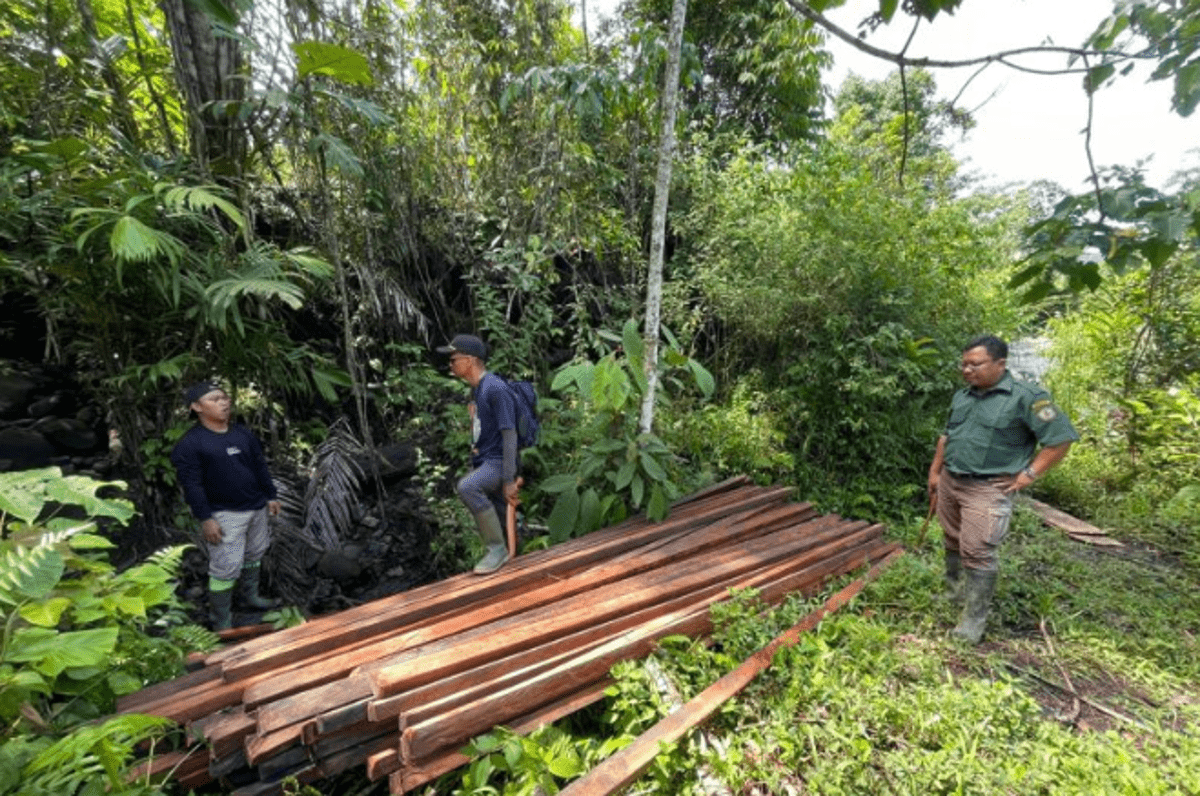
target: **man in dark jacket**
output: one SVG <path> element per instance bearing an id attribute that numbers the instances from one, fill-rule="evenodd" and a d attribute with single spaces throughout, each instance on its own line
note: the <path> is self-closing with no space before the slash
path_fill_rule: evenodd
<path id="1" fill-rule="evenodd" d="M 507 504 L 517 499 L 518 442 L 516 427 L 516 409 L 512 393 L 500 377 L 486 369 L 487 350 L 485 344 L 474 335 L 460 334 L 454 337 L 449 345 L 438 348 L 439 353 L 450 354 L 450 372 L 472 387 L 472 399 L 468 405 L 472 426 L 471 470 L 457 483 L 458 494 L 474 518 L 487 551 L 474 568 L 477 575 L 495 572 L 508 560 L 509 554 L 500 518 L 505 513 Z"/>
<path id="2" fill-rule="evenodd" d="M 235 586 L 245 606 L 259 611 L 276 606 L 259 595 L 260 563 L 270 543 L 268 515 L 277 515 L 280 507 L 259 439 L 244 426 L 230 422 L 231 398 L 216 382 L 202 382 L 186 389 L 183 399 L 198 421 L 176 444 L 171 454 L 186 501 L 201 526 L 202 542 L 209 556 L 209 594 L 210 616 L 214 630 L 230 629 L 232 622 L 232 600 Z"/>

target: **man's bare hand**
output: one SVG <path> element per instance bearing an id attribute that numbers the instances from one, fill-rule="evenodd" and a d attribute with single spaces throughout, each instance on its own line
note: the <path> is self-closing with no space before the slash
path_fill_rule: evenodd
<path id="1" fill-rule="evenodd" d="M 223 540 L 223 532 L 218 522 L 213 518 L 205 519 L 201 524 L 202 535 L 209 544 L 220 544 Z"/>
<path id="2" fill-rule="evenodd" d="M 268 512 L 270 516 L 278 516 L 282 507 L 278 500 L 272 500 L 267 503 Z"/>

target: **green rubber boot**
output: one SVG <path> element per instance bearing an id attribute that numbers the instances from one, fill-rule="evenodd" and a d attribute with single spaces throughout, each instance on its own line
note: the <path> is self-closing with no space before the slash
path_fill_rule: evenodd
<path id="1" fill-rule="evenodd" d="M 998 572 L 965 569 L 965 604 L 960 622 L 951 632 L 952 636 L 972 645 L 978 644 L 982 637 L 995 588 Z"/>
<path id="2" fill-rule="evenodd" d="M 278 607 L 278 601 L 265 598 L 259 595 L 261 567 L 259 561 L 244 565 L 240 576 L 237 582 L 237 595 L 242 605 L 257 611 L 273 609 Z"/>
<path id="3" fill-rule="evenodd" d="M 952 603 L 963 604 L 965 586 L 962 574 L 961 556 L 958 551 L 945 550 L 945 574 L 946 596 Z"/>
<path id="4" fill-rule="evenodd" d="M 208 597 L 209 604 L 210 622 L 213 631 L 226 630 L 232 628 L 232 605 L 234 580 L 222 580 L 210 577 Z"/>
<path id="5" fill-rule="evenodd" d="M 474 568 L 475 574 L 488 574 L 496 571 L 508 561 L 509 555 L 506 538 L 495 509 L 490 508 L 475 515 L 479 535 L 487 547 L 487 551 Z"/>

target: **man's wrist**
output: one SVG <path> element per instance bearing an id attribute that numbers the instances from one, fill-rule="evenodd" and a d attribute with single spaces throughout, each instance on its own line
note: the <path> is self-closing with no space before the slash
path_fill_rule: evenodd
<path id="1" fill-rule="evenodd" d="M 1022 471 L 1024 475 L 1032 481 L 1036 480 L 1039 476 L 1037 472 L 1030 466 L 1026 466 Z"/>

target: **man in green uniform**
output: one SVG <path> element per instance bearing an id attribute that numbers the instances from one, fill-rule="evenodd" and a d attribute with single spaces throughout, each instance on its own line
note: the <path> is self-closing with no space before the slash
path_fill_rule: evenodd
<path id="1" fill-rule="evenodd" d="M 936 495 L 938 518 L 944 530 L 946 581 L 952 595 L 965 597 L 962 617 L 952 634 L 974 645 L 981 639 L 994 592 L 998 566 L 998 548 L 1008 531 L 1014 495 L 1059 463 L 1079 436 L 1064 413 L 1054 404 L 1048 392 L 1033 384 L 1015 379 L 1006 369 L 1007 344 L 990 334 L 971 341 L 962 350 L 961 370 L 968 386 L 955 394 L 945 429 L 938 441 L 928 477 L 930 497 Z"/>

